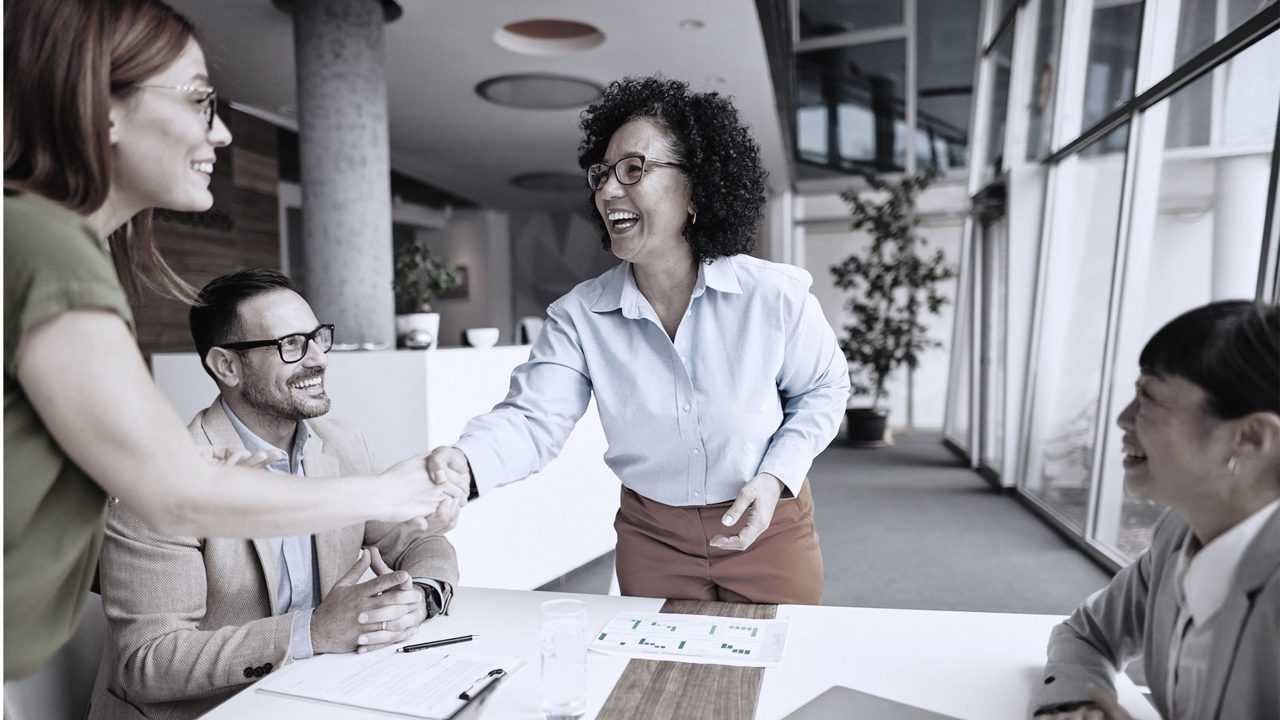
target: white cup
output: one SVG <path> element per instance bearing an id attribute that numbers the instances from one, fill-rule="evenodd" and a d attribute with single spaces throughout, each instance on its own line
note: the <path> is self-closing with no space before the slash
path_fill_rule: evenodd
<path id="1" fill-rule="evenodd" d="M 541 606 L 541 682 L 542 692 L 541 708 L 547 720 L 567 720 L 580 717 L 585 713 L 586 703 L 587 609 L 585 602 L 569 599 L 545 601 Z"/>

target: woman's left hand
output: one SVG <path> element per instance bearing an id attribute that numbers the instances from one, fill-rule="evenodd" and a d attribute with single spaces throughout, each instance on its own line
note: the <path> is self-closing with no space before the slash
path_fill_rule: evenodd
<path id="1" fill-rule="evenodd" d="M 722 523 L 727 526 L 735 525 L 745 514 L 746 521 L 736 536 L 717 535 L 711 539 L 710 546 L 722 549 L 743 551 L 748 548 L 769 526 L 784 486 L 781 480 L 769 473 L 761 473 L 748 482 L 739 493 L 734 503 L 722 518 Z"/>

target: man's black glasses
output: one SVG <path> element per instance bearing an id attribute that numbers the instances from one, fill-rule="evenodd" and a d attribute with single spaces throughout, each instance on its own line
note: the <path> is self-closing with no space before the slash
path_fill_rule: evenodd
<path id="1" fill-rule="evenodd" d="M 297 333 L 284 336 L 276 339 L 227 343 L 216 346 L 225 349 L 239 351 L 271 346 L 276 346 L 282 361 L 286 363 L 295 363 L 301 361 L 307 354 L 310 342 L 315 342 L 322 352 L 327 353 L 332 349 L 335 324 L 322 324 L 310 333 Z"/>

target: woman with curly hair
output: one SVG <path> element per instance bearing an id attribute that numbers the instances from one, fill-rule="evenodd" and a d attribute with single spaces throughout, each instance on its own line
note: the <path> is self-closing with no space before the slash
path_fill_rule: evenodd
<path id="1" fill-rule="evenodd" d="M 490 412 L 469 422 L 456 446 L 437 448 L 427 461 L 434 480 L 468 486 L 481 494 L 537 472 L 557 454 L 594 393 L 609 446 L 604 459 L 622 482 L 616 560 L 620 589 L 627 595 L 765 603 L 819 603 L 822 597 L 822 563 L 806 475 L 813 459 L 836 435 L 849 392 L 847 365 L 803 270 L 750 257 L 765 202 L 765 176 L 758 149 L 730 101 L 714 93 L 692 93 L 686 83 L 650 76 L 613 82 L 602 98 L 583 113 L 579 165 L 585 169 L 603 245 L 623 262 L 600 276 L 579 285 L 548 308 L 548 318 L 527 362 L 514 371 L 509 396 Z"/>

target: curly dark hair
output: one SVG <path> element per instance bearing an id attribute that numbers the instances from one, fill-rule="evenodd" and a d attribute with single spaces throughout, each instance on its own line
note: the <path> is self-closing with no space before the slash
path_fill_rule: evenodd
<path id="1" fill-rule="evenodd" d="M 625 78 L 612 82 L 602 97 L 581 113 L 580 124 L 583 134 L 577 157 L 582 170 L 602 161 L 612 134 L 632 119 L 647 118 L 655 121 L 671 134 L 674 157 L 691 186 L 693 206 L 697 209 L 696 223 L 686 222 L 682 232 L 697 262 L 709 262 L 720 257 L 750 252 L 754 248 L 766 198 L 765 181 L 767 174 L 760 159 L 759 149 L 729 98 L 716 93 L 690 93 L 688 83 L 657 76 Z M 593 220 L 601 232 L 604 249 L 610 250 L 610 238 L 604 222 L 594 206 L 594 194 L 588 198 Z"/>

